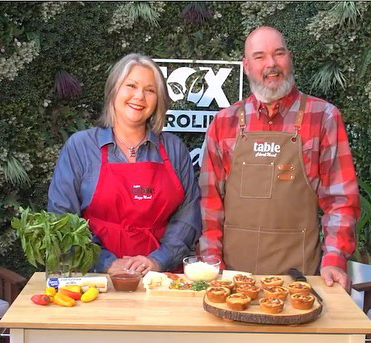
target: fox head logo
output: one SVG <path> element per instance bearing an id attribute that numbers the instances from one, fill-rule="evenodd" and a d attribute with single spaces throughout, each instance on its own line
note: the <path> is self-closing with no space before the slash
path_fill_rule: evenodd
<path id="1" fill-rule="evenodd" d="M 199 67 L 199 71 L 189 67 L 180 67 L 173 71 L 167 78 L 167 83 L 169 95 L 172 101 L 176 102 L 177 101 L 184 100 L 195 103 L 199 107 L 209 107 L 212 101 L 215 100 L 220 108 L 231 106 L 222 88 L 225 81 L 232 70 L 231 68 L 220 68 L 215 75 L 211 67 Z M 162 68 L 163 73 L 166 75 L 167 70 Z"/>

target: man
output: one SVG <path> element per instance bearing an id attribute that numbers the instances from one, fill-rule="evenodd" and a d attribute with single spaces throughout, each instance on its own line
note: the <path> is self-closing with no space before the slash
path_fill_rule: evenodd
<path id="1" fill-rule="evenodd" d="M 247 98 L 218 113 L 208 130 L 206 137 L 206 145 L 200 177 L 200 183 L 202 194 L 203 234 L 200 240 L 200 254 L 216 255 L 222 258 L 225 268 L 248 271 L 254 274 L 286 274 L 289 268 L 294 267 L 306 274 L 320 273 L 328 286 L 338 281 L 346 290 L 350 289 L 350 282 L 346 272 L 347 261 L 355 249 L 354 227 L 360 213 L 358 188 L 352 158 L 344 125 L 339 110 L 327 101 L 302 94 L 295 86 L 291 54 L 281 33 L 272 27 L 261 27 L 254 30 L 247 38 L 245 44 L 244 70 L 249 79 L 252 94 Z M 321 254 L 318 219 L 318 204 L 323 211 L 322 222 L 324 241 Z"/>

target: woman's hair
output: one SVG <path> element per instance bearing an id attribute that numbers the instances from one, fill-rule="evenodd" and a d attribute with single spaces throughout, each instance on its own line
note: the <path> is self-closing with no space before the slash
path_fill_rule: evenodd
<path id="1" fill-rule="evenodd" d="M 111 69 L 105 85 L 105 91 L 104 106 L 102 115 L 99 119 L 99 124 L 104 127 L 113 127 L 115 121 L 114 102 L 118 91 L 122 83 L 127 77 L 131 70 L 135 66 L 140 66 L 148 68 L 153 71 L 155 79 L 157 91 L 157 105 L 154 112 L 148 121 L 148 125 L 153 132 L 157 134 L 161 132 L 163 128 L 165 120 L 165 114 L 168 108 L 170 100 L 167 89 L 166 83 L 161 71 L 155 62 L 150 57 L 134 53 L 125 56 L 118 61 Z"/>

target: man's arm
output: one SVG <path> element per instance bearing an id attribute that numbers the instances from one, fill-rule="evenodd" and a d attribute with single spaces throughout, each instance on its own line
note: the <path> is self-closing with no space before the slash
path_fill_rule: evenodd
<path id="1" fill-rule="evenodd" d="M 359 191 L 352 157 L 344 124 L 338 109 L 330 105 L 328 113 L 324 118 L 324 125 L 321 133 L 319 165 L 320 182 L 318 192 L 319 204 L 324 212 L 322 219 L 322 226 L 324 234 L 323 255 L 321 267 L 321 274 L 328 286 L 331 286 L 335 282 L 339 282 L 346 290 L 349 286 L 349 279 L 346 273 L 347 269 L 347 261 L 353 254 L 356 246 L 356 242 L 354 228 L 360 214 Z"/>

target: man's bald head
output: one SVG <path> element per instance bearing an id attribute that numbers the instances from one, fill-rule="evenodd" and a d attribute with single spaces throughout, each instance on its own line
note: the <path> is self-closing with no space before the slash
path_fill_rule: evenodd
<path id="1" fill-rule="evenodd" d="M 256 45 L 256 42 L 267 39 L 268 36 L 270 39 L 274 39 L 279 42 L 280 42 L 283 47 L 287 49 L 287 48 L 286 42 L 281 32 L 276 29 L 272 27 L 267 26 L 263 26 L 255 29 L 246 37 L 245 44 L 245 55 L 246 57 L 246 52 L 250 50 L 251 52 L 251 48 Z"/>

